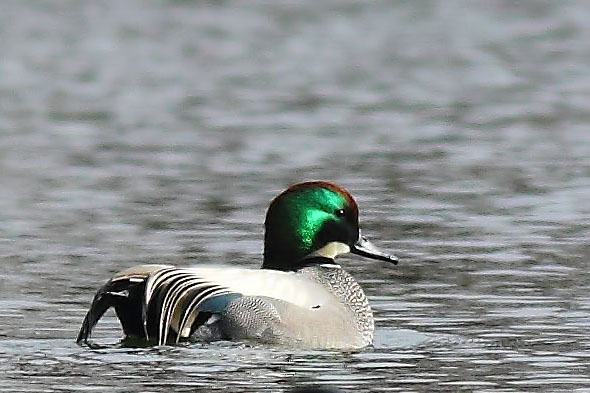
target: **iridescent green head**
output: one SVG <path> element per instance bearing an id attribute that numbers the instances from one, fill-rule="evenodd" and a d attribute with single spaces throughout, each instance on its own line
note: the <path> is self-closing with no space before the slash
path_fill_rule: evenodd
<path id="1" fill-rule="evenodd" d="M 283 270 L 295 270 L 316 261 L 328 263 L 339 254 L 350 252 L 376 259 L 397 263 L 397 259 L 378 250 L 360 235 L 357 204 L 348 191 L 333 183 L 322 181 L 316 181 L 295 184 L 274 199 L 267 212 L 265 223 L 265 244 L 263 268 Z"/>

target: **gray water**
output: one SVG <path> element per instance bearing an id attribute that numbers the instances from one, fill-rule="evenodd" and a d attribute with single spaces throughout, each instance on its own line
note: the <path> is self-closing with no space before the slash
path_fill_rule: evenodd
<path id="1" fill-rule="evenodd" d="M 299 386 L 331 386 L 346 392 L 427 391 L 529 392 L 534 391 L 590 392 L 590 44 L 590 9 L 585 2 L 340 1 L 26 1 L 2 1 L 0 23 L 0 392 L 109 392 L 286 391 Z M 377 318 L 375 346 L 354 352 L 292 350 L 234 343 L 148 348 L 81 349 L 73 341 L 95 290 L 115 272 L 140 263 L 222 263 L 258 268 L 262 246 L 262 223 L 269 200 L 289 184 L 308 179 L 330 179 L 350 189 L 360 204 L 362 229 L 375 243 L 401 257 L 398 267 L 346 256 L 341 261 L 368 293 Z M 100 322 L 96 336 L 103 343 L 117 343 L 121 333 L 113 313 Z"/>

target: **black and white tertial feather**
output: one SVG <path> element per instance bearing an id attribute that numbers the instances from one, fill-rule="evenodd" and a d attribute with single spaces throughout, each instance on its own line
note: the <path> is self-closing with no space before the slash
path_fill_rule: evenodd
<path id="1" fill-rule="evenodd" d="M 234 293 L 224 286 L 210 282 L 200 276 L 194 271 L 186 269 L 165 268 L 150 275 L 146 282 L 143 309 L 143 324 L 147 339 L 155 339 L 161 345 L 167 343 L 170 333 L 174 332 L 176 344 L 183 338 L 188 338 L 192 330 L 192 323 L 199 313 L 205 311 L 200 307 L 213 299 Z M 155 335 L 149 334 L 148 321 L 151 325 L 152 319 L 157 322 L 158 329 Z M 209 310 L 206 312 L 222 312 L 223 308 L 218 310 Z M 228 302 L 219 302 L 225 306 Z M 190 320 L 191 325 L 187 326 Z"/>
<path id="2" fill-rule="evenodd" d="M 150 265 L 150 269 L 123 272 L 109 281 L 98 291 L 86 316 L 77 339 L 78 343 L 87 343 L 93 328 L 107 309 L 113 306 L 121 322 L 126 335 L 152 340 L 159 345 L 163 345 L 171 341 L 177 343 L 183 338 L 188 338 L 197 326 L 193 324 L 201 312 L 208 315 L 221 312 L 230 300 L 240 295 L 221 285 L 211 282 L 199 275 L 197 271 L 189 269 L 180 269 L 168 266 Z M 136 311 L 141 309 L 140 316 Z M 204 323 L 201 317 L 200 324 Z"/>

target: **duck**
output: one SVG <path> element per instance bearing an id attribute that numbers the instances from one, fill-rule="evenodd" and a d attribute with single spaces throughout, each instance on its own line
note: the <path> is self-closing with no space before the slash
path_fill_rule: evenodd
<path id="1" fill-rule="evenodd" d="M 307 181 L 290 186 L 271 201 L 266 213 L 265 222 L 263 261 L 261 269 L 227 266 L 196 265 L 187 268 L 163 264 L 148 264 L 131 267 L 116 274 L 99 288 L 82 323 L 76 342 L 91 347 L 95 345 L 91 339 L 92 330 L 107 310 L 113 307 L 122 327 L 125 339 L 136 340 L 153 345 L 173 345 L 183 342 L 211 342 L 224 340 L 293 346 L 315 349 L 355 349 L 372 345 L 375 325 L 372 309 L 361 285 L 335 261 L 339 255 L 350 253 L 363 257 L 398 264 L 398 257 L 377 248 L 360 231 L 358 206 L 352 195 L 342 187 L 330 181 Z"/>

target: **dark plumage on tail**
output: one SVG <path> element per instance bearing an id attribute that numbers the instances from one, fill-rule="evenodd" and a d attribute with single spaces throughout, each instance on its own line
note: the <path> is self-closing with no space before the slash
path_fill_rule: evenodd
<path id="1" fill-rule="evenodd" d="M 109 281 L 98 291 L 93 300 L 90 308 L 85 317 L 78 335 L 77 340 L 77 344 L 90 344 L 89 339 L 95 326 L 100 319 L 109 308 L 114 307 L 123 329 L 126 336 L 131 336 L 145 339 L 146 337 L 143 326 L 141 312 L 145 283 L 144 279 L 132 277 L 127 277 L 123 278 L 115 278 Z"/>
<path id="2" fill-rule="evenodd" d="M 147 340 L 154 340 L 159 345 L 179 342 L 181 338 L 188 338 L 201 326 L 217 320 L 209 318 L 213 315 L 222 313 L 230 302 L 241 295 L 231 291 L 227 288 L 206 280 L 189 269 L 181 269 L 165 266 L 140 266 L 135 269 L 123 272 L 109 281 L 98 291 L 84 320 L 77 339 L 78 344 L 92 345 L 89 341 L 93 328 L 102 316 L 110 307 L 114 307 L 126 336 Z"/>

